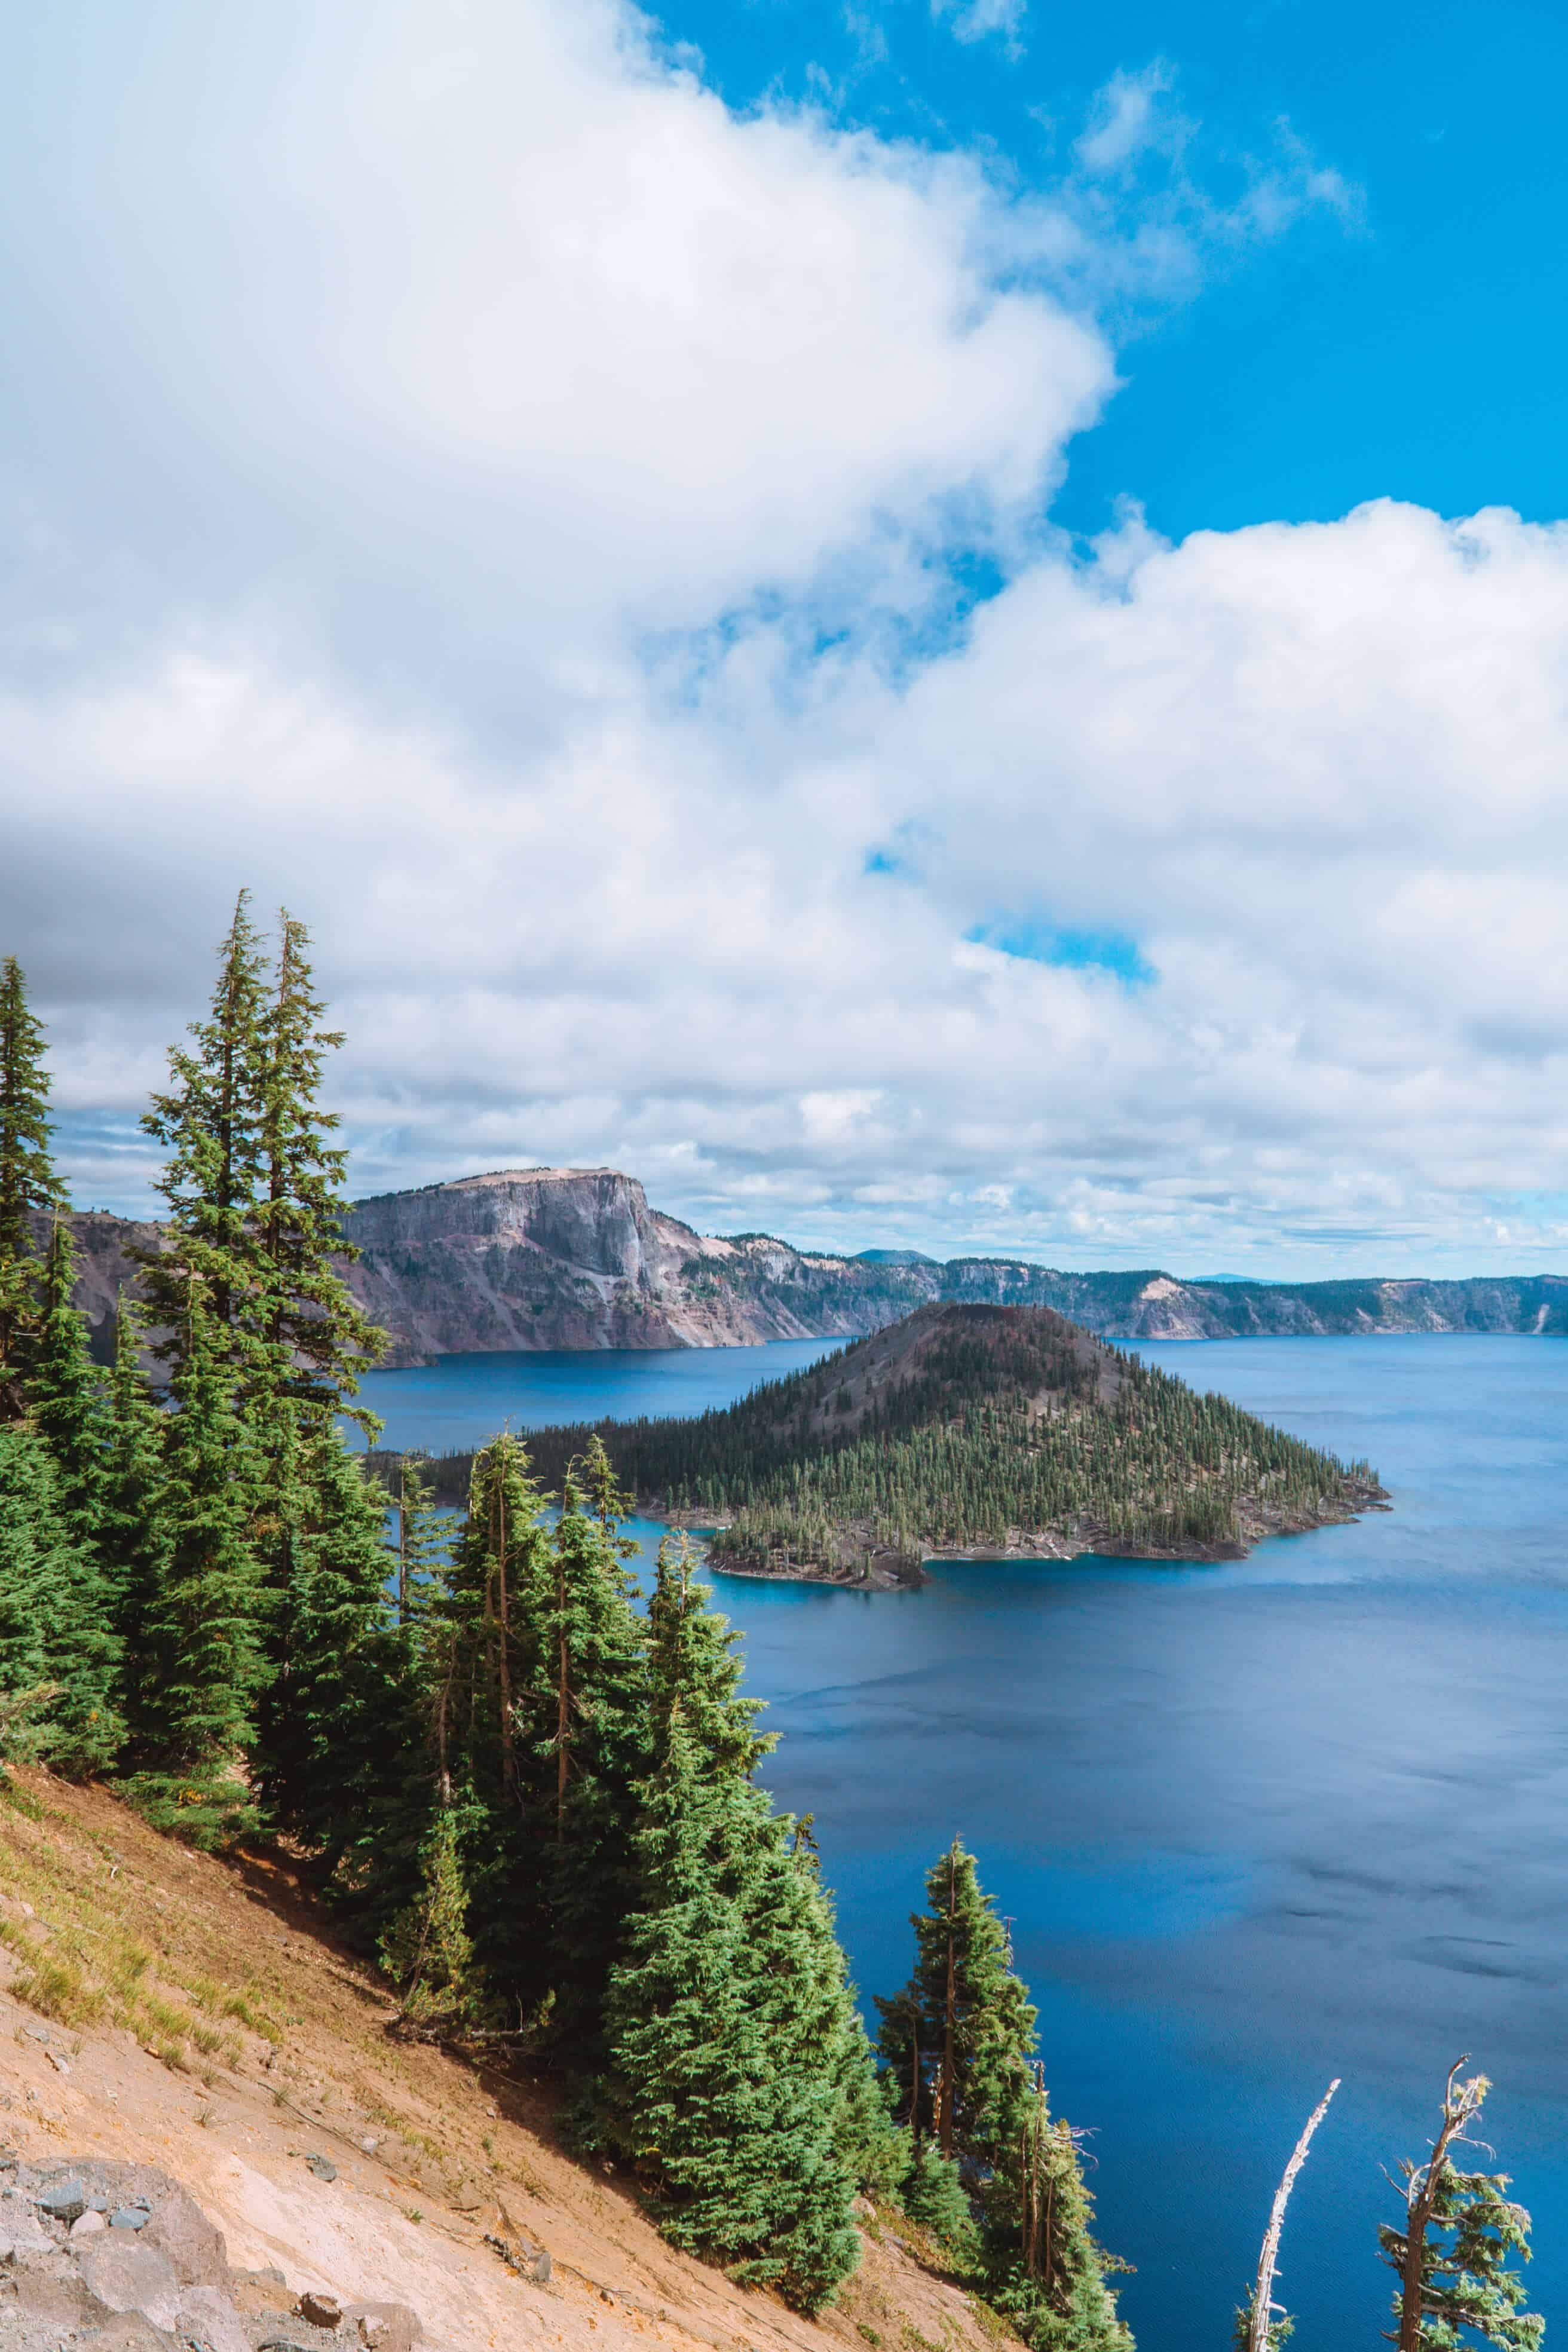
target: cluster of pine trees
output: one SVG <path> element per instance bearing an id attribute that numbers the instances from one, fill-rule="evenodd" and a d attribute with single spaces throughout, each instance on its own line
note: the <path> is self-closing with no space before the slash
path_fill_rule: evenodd
<path id="1" fill-rule="evenodd" d="M 285 1834 L 395 1983 L 406 2031 L 522 2046 L 565 2076 L 581 2144 L 630 2167 L 672 2241 L 814 2311 L 856 2264 L 858 2189 L 898 2204 L 1036 2352 L 1128 2352 L 1072 2127 L 1049 2110 L 1028 1994 L 972 1860 L 956 1842 L 931 1870 L 910 1985 L 884 2002 L 877 2057 L 862 2032 L 808 1823 L 777 1812 L 755 1776 L 768 1748 L 726 1626 L 680 1538 L 662 1547 L 647 1607 L 639 1607 L 617 1467 L 596 1432 L 555 1454 L 548 1494 L 522 1442 L 502 1434 L 470 1463 L 466 1512 L 449 1540 L 418 1458 L 398 1465 L 392 1509 L 340 1432 L 377 1426 L 354 1398 L 380 1343 L 342 1279 L 343 1157 L 319 1091 L 332 1048 L 301 927 L 285 914 L 269 957 L 240 898 L 211 1002 L 144 1120 L 163 1150 L 164 1234 L 119 1310 L 112 1365 L 96 1365 L 73 1297 L 71 1238 L 51 1153 L 43 1040 L 14 961 L 0 966 L 0 1757 L 112 1780 L 158 1823 L 200 1844 Z M 1507 2352 L 1534 2352 L 1542 2335 L 1509 2257 L 1528 2252 L 1529 2221 L 1499 2177 L 1456 2168 L 1487 2085 L 1454 2075 L 1430 2161 L 1406 2168 L 1405 2228 L 1384 2231 L 1401 2352 L 1442 2352 L 1468 2329 Z M 1174 1428 L 1223 1470 L 1239 1445 L 1229 1409 L 1132 1370 L 1127 1441 Z M 1015 1433 L 980 1365 L 953 1357 L 927 1372 L 991 1454 Z M 863 1447 L 924 1436 L 931 1399 L 911 1382 L 868 1433 L 814 1456 L 852 1478 Z M 1270 2297 L 1279 2200 L 1258 2281 L 1237 2324 L 1242 2352 L 1268 2352 L 1289 2328 Z M 1263 1461 L 1247 1421 L 1252 1474 L 1319 1476 L 1288 1450 Z"/>

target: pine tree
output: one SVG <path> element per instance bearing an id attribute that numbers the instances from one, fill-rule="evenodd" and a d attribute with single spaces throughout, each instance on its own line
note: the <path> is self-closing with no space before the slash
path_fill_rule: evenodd
<path id="1" fill-rule="evenodd" d="M 551 1827 L 539 1800 L 526 1727 L 520 1727 L 520 1704 L 540 1678 L 538 1628 L 522 1597 L 539 1589 L 546 1575 L 550 1545 L 543 1496 L 531 1478 L 527 1450 L 519 1439 L 506 1433 L 474 1457 L 468 1513 L 444 1586 L 425 1627 L 425 1644 L 438 1666 L 431 1712 L 437 1787 L 458 1802 L 477 1967 L 490 1996 L 532 2013 L 549 1995 L 552 1975 L 543 1872 Z"/>
<path id="2" fill-rule="evenodd" d="M 645 1791 L 638 1834 L 639 1905 L 628 1926 L 627 1953 L 612 1978 L 608 2019 L 612 2067 L 605 2087 L 615 2138 L 648 2182 L 662 2225 L 674 2243 L 734 2268 L 752 2263 L 768 2242 L 772 2183 L 782 2154 L 773 2149 L 772 2061 L 764 2032 L 752 2008 L 744 1887 L 726 1863 L 744 1833 L 735 1816 L 747 1812 L 746 1793 L 731 1778 L 713 1775 L 677 1702 L 668 1725 L 660 1761 Z"/>
<path id="3" fill-rule="evenodd" d="M 618 1528 L 621 1506 L 601 1449 L 586 1465 L 597 1507 L 590 1517 L 570 1480 L 548 1549 L 534 1547 L 517 1596 L 533 1628 L 531 1678 L 519 1694 L 520 1715 L 532 1728 L 525 1806 L 535 1822 L 549 1823 L 548 1894 L 555 2035 L 569 2048 L 584 2049 L 597 2034 L 604 1991 L 631 1897 L 636 1787 L 647 1769 L 647 1639 L 635 1610 Z"/>
<path id="4" fill-rule="evenodd" d="M 940 2156 L 954 2162 L 980 2226 L 980 2275 L 989 2299 L 1011 2317 L 1035 2352 L 1123 2352 L 1131 2343 L 1104 2280 L 1109 2262 L 1091 2238 L 1091 2209 L 1073 2135 L 1066 2124 L 1051 2119 L 1035 2050 L 1036 2011 L 1011 1967 L 1007 1936 L 978 1879 L 973 1860 L 957 1839 L 927 1876 L 928 1910 L 913 1916 L 917 1950 L 915 1974 L 901 1995 L 877 2004 L 882 2018 L 881 2053 L 896 2085 L 896 2104 L 919 2148 L 933 2141 Z"/>
<path id="5" fill-rule="evenodd" d="M 731 1635 L 706 1609 L 707 1590 L 691 1582 L 686 1548 L 662 1547 L 650 1620 L 655 1765 L 642 1790 L 637 1842 L 637 1897 L 606 2001 L 607 2066 L 601 2088 L 604 2135 L 640 2166 L 670 2239 L 808 2310 L 826 2302 L 857 2259 L 845 2142 L 847 1993 L 830 1918 L 807 1849 L 749 1778 L 760 1748 L 750 1704 L 739 1698 Z"/>
<path id="6" fill-rule="evenodd" d="M 144 1729 L 131 1790 L 153 1822 L 208 1846 L 254 1829 L 259 1819 L 244 1763 L 254 1737 L 257 1705 L 268 1675 L 265 1644 L 265 1598 L 248 1536 L 255 1499 L 256 1461 L 244 1423 L 235 1409 L 231 1372 L 216 1355 L 223 1330 L 209 1315 L 199 1281 L 192 1281 L 185 1301 L 174 1391 L 175 1406 L 166 1423 L 166 1501 L 169 1548 L 163 1581 L 150 1601 L 142 1629 L 142 1713 Z"/>
<path id="7" fill-rule="evenodd" d="M 1091 2235 L 1092 2211 L 1074 2134 L 1066 2123 L 1050 2118 L 1042 2068 L 1036 2061 L 1016 2117 L 1016 2142 L 982 2184 L 978 2198 L 982 2225 L 982 2263 L 989 2300 L 1010 2319 L 1034 2352 L 1131 2352 L 1131 2336 L 1117 2315 L 1114 2296 L 1106 2283 L 1107 2261 Z"/>
<path id="8" fill-rule="evenodd" d="M 473 1949 L 467 1925 L 468 1898 L 463 1866 L 458 1819 L 452 1806 L 439 1807 L 419 1850 L 417 1888 L 410 1902 L 395 1915 L 377 1942 L 382 1964 L 399 1988 L 404 2017 L 416 2026 L 437 2030 L 458 2030 L 476 2021 L 479 2007 L 476 1993 Z"/>
<path id="9" fill-rule="evenodd" d="M 978 2251 L 973 2215 L 955 2162 L 942 2156 L 934 2142 L 928 2138 L 917 2144 L 907 2143 L 906 2168 L 893 2185 L 895 2199 L 909 2218 L 939 2240 L 958 2269 L 968 2270 L 974 2263 Z"/>
<path id="10" fill-rule="evenodd" d="M 6 1745 L 0 1761 L 29 1760 L 44 1743 L 38 1719 L 55 1692 L 47 1672 L 45 1639 L 50 1589 L 58 1578 L 66 1540 L 55 1512 L 52 1466 L 35 1432 L 25 1424 L 0 1427 L 0 1704 L 5 1707 Z"/>
<path id="11" fill-rule="evenodd" d="M 120 1651 L 107 1616 L 103 1586 L 95 1556 L 80 1548 L 68 1528 L 54 1462 L 37 1432 L 25 1423 L 0 1431 L 0 1693 L 31 1700 L 13 1720 L 13 1737 L 25 1727 L 27 1748 L 65 1774 L 79 1776 L 105 1770 L 117 1758 L 123 1728 L 115 1699 Z"/>
<path id="12" fill-rule="evenodd" d="M 1458 2171 L 1451 2151 L 1472 2141 L 1469 2126 L 1478 2120 L 1490 2084 L 1484 2075 L 1459 2081 L 1463 2057 L 1449 2071 L 1443 2097 L 1439 2130 L 1426 2163 L 1402 2162 L 1406 2208 L 1404 2230 L 1380 2224 L 1382 2255 L 1399 2281 L 1393 2305 L 1396 2327 L 1384 2337 L 1403 2352 L 1452 2352 L 1466 2329 L 1502 2352 L 1537 2352 L 1545 2330 L 1542 2317 L 1521 2309 L 1527 2290 L 1508 2257 L 1531 2258 L 1529 2213 L 1505 2198 L 1508 2175 Z"/>
<path id="13" fill-rule="evenodd" d="M 695 1580 L 697 1555 L 689 1537 L 681 1533 L 660 1542 L 648 1612 L 650 1726 L 656 1748 L 665 1737 L 676 1705 L 683 1708 L 689 1730 L 714 1771 L 748 1779 L 776 1744 L 775 1737 L 755 1728 L 763 1703 L 742 1695 L 742 1667 L 735 1653 L 739 1638 L 721 1614 L 708 1606 L 711 1590 Z"/>
<path id="14" fill-rule="evenodd" d="M 84 1319 L 71 1303 L 75 1277 L 74 1249 L 68 1226 L 58 1213 L 52 1224 L 46 1259 L 41 1302 L 24 1391 L 29 1416 L 47 1447 L 56 1466 L 60 1504 L 70 1539 L 85 1554 L 98 1558 L 103 1503 L 104 1382 L 89 1352 Z"/>
<path id="15" fill-rule="evenodd" d="M 943 2157 L 955 2159 L 971 2185 L 1013 2145 L 1023 2070 L 1032 2053 L 1036 2012 L 1009 1965 L 1006 1933 L 978 1882 L 973 1860 L 956 1839 L 927 1876 L 928 1910 L 911 1916 L 917 1948 L 915 1975 L 900 1997 L 876 2002 L 883 2021 L 880 2051 L 899 2086 L 900 2110 L 916 2140 L 933 2136 Z"/>
<path id="16" fill-rule="evenodd" d="M 254 1776 L 268 1813 L 287 1825 L 321 1860 L 327 1878 L 341 1877 L 341 1891 L 350 1897 L 366 1883 L 385 1824 L 389 1794 L 406 1777 L 410 1757 L 423 1748 L 412 1639 L 396 1622 L 387 1591 L 383 1498 L 331 1423 L 310 1414 L 289 1475 L 304 1502 L 289 1547 L 295 1573 L 279 1601 L 289 1622 L 289 1641 L 266 1694 Z"/>
<path id="17" fill-rule="evenodd" d="M 100 1501 L 100 1554 L 110 1586 L 113 1615 L 124 1662 L 125 1701 L 132 1744 L 143 1742 L 152 1727 L 143 1696 L 150 1612 L 168 1577 L 171 1549 L 163 1452 L 166 1418 L 155 1402 L 141 1364 L 142 1320 L 134 1303 L 121 1295 L 117 1307 L 115 1357 L 110 1384 Z"/>
<path id="18" fill-rule="evenodd" d="M 265 959 L 243 889 L 220 951 L 219 972 L 208 1018 L 190 1026 L 194 1045 L 170 1048 L 170 1087 L 153 1097 L 142 1126 L 170 1155 L 156 1185 L 169 1211 L 163 1246 L 142 1256 L 142 1286 L 153 1322 L 165 1331 L 158 1353 L 176 1368 L 184 1366 L 193 1327 L 186 1307 L 194 1279 L 204 1286 L 203 1343 L 243 1410 L 265 1370 L 259 1360 L 264 1307 L 254 1230 L 262 1176 L 267 1067 L 264 1042 Z"/>
<path id="19" fill-rule="evenodd" d="M 352 1404 L 361 1370 L 383 1352 L 386 1338 L 356 1303 L 339 1267 L 359 1254 L 343 1237 L 345 1150 L 329 1141 L 341 1121 L 318 1104 L 326 1056 L 343 1044 L 342 1033 L 324 1028 L 325 1004 L 314 992 L 306 928 L 284 910 L 279 915 L 279 946 L 271 1001 L 258 1021 L 261 1094 L 254 1241 L 266 1295 L 265 1334 L 278 1386 L 310 1407 L 348 1417 L 371 1436 L 379 1426 L 374 1415 Z"/>
<path id="20" fill-rule="evenodd" d="M 49 1082 L 43 1060 L 43 1029 L 28 1008 L 23 974 L 14 957 L 0 962 L 0 1423 L 19 1418 L 23 1410 L 20 1381 L 28 1362 L 28 1344 L 36 1325 L 37 1265 L 31 1223 L 37 1212 L 63 1212 L 67 1197 L 53 1168 L 47 1108 Z"/>
<path id="21" fill-rule="evenodd" d="M 416 1627 L 428 1616 L 447 1566 L 448 1542 L 444 1522 L 434 1498 L 435 1488 L 419 1454 L 408 1452 L 400 1458 L 395 1498 L 398 1531 L 395 1547 L 397 1615 L 400 1623 Z"/>

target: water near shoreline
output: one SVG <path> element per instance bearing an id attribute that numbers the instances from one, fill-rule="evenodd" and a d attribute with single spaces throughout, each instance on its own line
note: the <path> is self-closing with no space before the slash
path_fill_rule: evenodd
<path id="1" fill-rule="evenodd" d="M 1102 2235 L 1138 2266 L 1123 2302 L 1146 2352 L 1221 2352 L 1288 2148 L 1331 2074 L 1346 2079 L 1292 2200 L 1282 2267 L 1300 2352 L 1378 2341 L 1393 2281 L 1378 2264 L 1373 2225 L 1393 2207 L 1379 2165 L 1422 2150 L 1444 2068 L 1464 2050 L 1497 2080 L 1488 2128 L 1537 2224 L 1531 2300 L 1559 2329 L 1568 2318 L 1568 1344 L 1527 1339 L 1442 1337 L 1146 1345 L 1143 1355 L 1342 1455 L 1368 1454 L 1394 1495 L 1394 1513 L 1265 1546 L 1245 1562 L 1192 1569 L 1108 1560 L 938 1566 L 925 1591 L 868 1595 L 719 1578 L 720 1602 L 746 1631 L 750 1677 L 783 1740 L 767 1770 L 782 1802 L 814 1813 L 859 1983 L 868 1995 L 901 1980 L 922 1867 L 956 1828 L 981 1854 L 1041 2010 L 1042 2040 L 1058 2106 L 1091 2131 Z M 570 1359 L 581 1402 L 539 1410 L 517 1389 L 514 1426 L 580 1412 L 700 1409 L 816 1352 L 807 1342 L 785 1362 L 784 1349 L 706 1351 L 668 1386 L 646 1357 Z M 430 1383 L 392 1413 L 432 1416 L 394 1438 L 460 1444 L 465 1369 L 375 1376 L 369 1402 L 395 1382 Z"/>
<path id="2" fill-rule="evenodd" d="M 777 1379 L 817 1360 L 845 1342 L 813 1339 L 749 1347 L 646 1350 L 540 1351 L 457 1355 L 424 1366 L 371 1374 L 363 1383 L 362 1399 L 386 1424 L 379 1443 L 391 1449 L 416 1444 L 431 1454 L 467 1450 L 483 1444 L 505 1426 L 519 1431 L 602 1417 L 689 1416 L 735 1402 L 763 1381 Z"/>

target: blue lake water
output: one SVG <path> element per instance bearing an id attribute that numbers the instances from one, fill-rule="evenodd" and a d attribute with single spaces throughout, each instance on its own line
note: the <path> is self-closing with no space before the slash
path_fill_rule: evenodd
<path id="1" fill-rule="evenodd" d="M 762 1381 L 782 1377 L 844 1344 L 813 1339 L 750 1347 L 647 1350 L 548 1351 L 454 1355 L 425 1366 L 370 1374 L 360 1399 L 385 1422 L 381 1443 L 394 1449 L 416 1444 L 433 1454 L 465 1450 L 484 1443 L 507 1425 L 514 1430 L 612 1416 L 689 1415 L 732 1402 Z"/>
<path id="2" fill-rule="evenodd" d="M 1187 1568 L 1111 1561 L 938 1566 L 923 1592 L 866 1595 L 719 1577 L 720 1602 L 745 1633 L 751 1687 L 768 1699 L 782 1745 L 766 1769 L 781 1802 L 815 1814 L 847 1944 L 865 1994 L 902 1981 L 923 1869 L 956 1829 L 978 1853 L 1041 2011 L 1041 2040 L 1057 2108 L 1090 2131 L 1102 2237 L 1137 2266 L 1122 2303 L 1146 2352 L 1220 2352 L 1295 2133 L 1332 2074 L 1345 2082 L 1296 2190 L 1286 2231 L 1281 2290 L 1300 2322 L 1293 2352 L 1334 2352 L 1386 2326 L 1391 2276 L 1378 2264 L 1373 2225 L 1394 2209 L 1381 2167 L 1423 2152 L 1444 2070 L 1463 2051 L 1495 2079 L 1487 2130 L 1537 2225 L 1531 2301 L 1556 2328 L 1568 2322 L 1568 1346 L 1550 1339 L 1444 1337 L 1147 1345 L 1143 1355 L 1344 1454 L 1368 1454 L 1394 1495 L 1394 1512 L 1263 1547 L 1244 1563 Z M 665 1357 L 466 1359 L 368 1384 L 403 1443 L 467 1444 L 496 1424 L 460 1426 L 479 1362 L 520 1427 L 562 1415 L 565 1381 L 576 1412 L 695 1410 L 818 1352 L 802 1346 Z"/>

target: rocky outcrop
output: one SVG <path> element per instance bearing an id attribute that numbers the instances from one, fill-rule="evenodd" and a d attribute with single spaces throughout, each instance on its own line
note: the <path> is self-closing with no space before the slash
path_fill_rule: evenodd
<path id="1" fill-rule="evenodd" d="M 90 2158 L 37 2167 L 0 2150 L 0 2338 L 12 2352 L 58 2352 L 68 2341 L 89 2352 L 413 2352 L 421 2333 L 415 2312 L 401 2304 L 348 2302 L 318 2286 L 291 2292 L 281 2271 L 230 2270 L 223 2237 L 184 2189 L 157 2168 Z"/>
<path id="2" fill-rule="evenodd" d="M 359 1202 L 347 1219 L 346 1233 L 361 1253 L 349 1278 L 366 1309 L 395 1336 L 389 1363 L 461 1352 L 543 1349 L 658 1348 L 736 1344 L 813 1334 L 814 1323 L 731 1278 L 731 1266 L 754 1269 L 763 1287 L 780 1245 L 752 1246 L 704 1237 L 681 1221 L 650 1209 L 641 1183 L 614 1170 L 544 1169 L 495 1173 Z"/>
<path id="3" fill-rule="evenodd" d="M 1568 1276 L 1335 1281 L 1303 1285 L 1183 1280 L 1155 1269 L 1078 1274 L 1005 1258 L 962 1257 L 941 1263 L 908 1252 L 872 1250 L 854 1258 L 804 1250 L 765 1234 L 710 1236 L 649 1206 L 638 1181 L 610 1169 L 533 1169 L 500 1171 L 363 1200 L 350 1212 L 346 1231 L 362 1253 L 349 1277 L 364 1306 L 392 1336 L 388 1365 L 461 1352 L 733 1345 L 805 1337 L 864 1338 L 931 1301 L 1051 1307 L 1093 1333 L 1121 1340 L 1437 1331 L 1568 1334 Z M 157 1228 L 92 1212 L 73 1217 L 82 1271 L 78 1291 L 101 1356 L 110 1347 L 115 1291 L 135 1276 L 130 1251 L 153 1244 Z"/>

